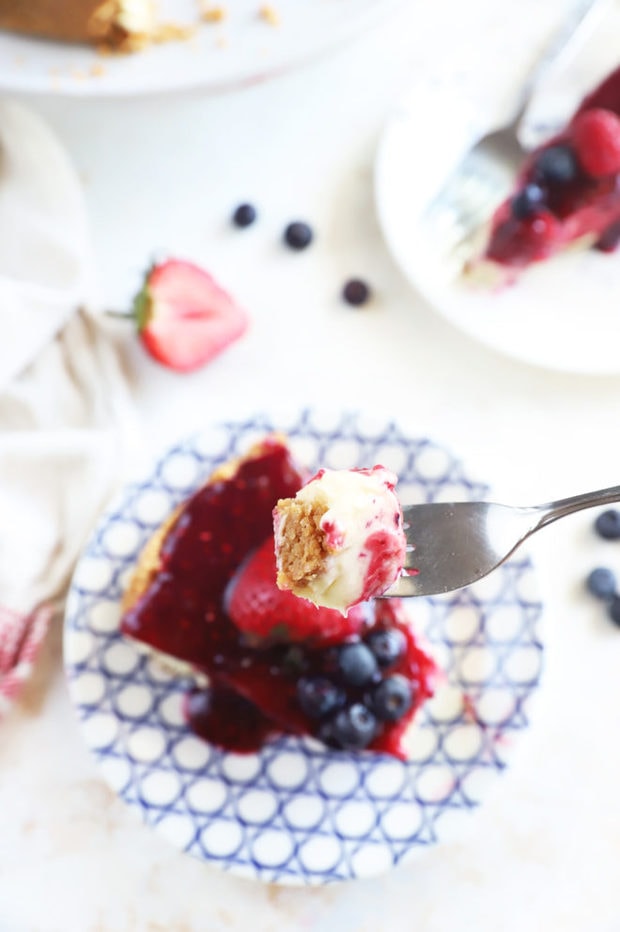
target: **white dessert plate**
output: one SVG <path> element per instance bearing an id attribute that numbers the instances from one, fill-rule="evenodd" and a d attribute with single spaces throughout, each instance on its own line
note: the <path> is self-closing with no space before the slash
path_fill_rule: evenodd
<path id="1" fill-rule="evenodd" d="M 380 874 L 419 855 L 434 843 L 458 837 L 505 767 L 529 720 L 530 699 L 538 686 L 544 652 L 538 628 L 543 605 L 537 594 L 534 568 L 525 556 L 511 561 L 473 588 L 445 597 L 414 600 L 410 613 L 445 675 L 432 699 L 423 707 L 410 736 L 411 757 L 407 763 L 384 755 L 332 751 L 310 738 L 283 737 L 267 743 L 258 754 L 225 753 L 190 734 L 182 715 L 182 697 L 190 682 L 173 678 L 119 634 L 120 599 L 143 544 L 173 508 L 201 484 L 217 464 L 247 450 L 254 441 L 275 429 L 285 431 L 298 458 L 309 466 L 341 467 L 381 462 L 398 472 L 402 501 L 482 498 L 488 487 L 467 473 L 456 457 L 432 440 L 416 437 L 391 420 L 373 420 L 351 412 L 325 416 L 307 409 L 285 419 L 262 415 L 214 424 L 212 428 L 169 449 L 146 477 L 128 486 L 102 518 L 76 567 L 66 608 L 65 661 L 71 694 L 85 739 L 110 786 L 149 824 L 179 848 L 230 873 L 274 883 L 315 885 Z"/>
<path id="2" fill-rule="evenodd" d="M 130 55 L 102 55 L 90 48 L 0 33 L 0 90 L 84 97 L 131 96 L 192 89 L 221 90 L 256 82 L 302 64 L 337 46 L 355 35 L 373 27 L 402 0 L 281 0 L 264 6 L 272 7 L 278 18 L 278 24 L 272 25 L 259 16 L 260 3 L 256 0 L 236 0 L 221 4 L 227 14 L 221 23 L 202 23 L 191 39 L 165 42 Z M 198 0 L 163 0 L 158 5 L 160 20 L 185 25 L 197 23 Z"/>
<path id="3" fill-rule="evenodd" d="M 619 316 L 617 296 L 620 290 L 620 254 L 607 255 L 591 250 L 571 252 L 526 271 L 514 285 L 498 290 L 463 284 L 459 264 L 446 257 L 421 220 L 423 210 L 468 146 L 480 115 L 475 113 L 475 102 L 465 100 L 453 86 L 426 84 L 413 89 L 389 115 L 382 134 L 375 165 L 375 194 L 378 217 L 388 248 L 408 281 L 435 311 L 471 337 L 508 356 L 549 369 L 582 374 L 614 374 L 620 372 L 620 357 L 616 344 Z"/>

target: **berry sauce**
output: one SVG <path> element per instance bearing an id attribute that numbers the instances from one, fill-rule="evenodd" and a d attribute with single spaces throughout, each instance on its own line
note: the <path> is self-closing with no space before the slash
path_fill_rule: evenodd
<path id="1" fill-rule="evenodd" d="M 605 166 L 605 152 L 600 151 L 601 139 L 586 127 L 580 117 L 587 112 L 605 110 L 613 122 L 620 114 L 620 67 L 584 100 L 566 127 L 553 138 L 530 154 L 519 173 L 514 193 L 498 207 L 493 217 L 491 233 L 484 257 L 501 265 L 517 269 L 548 258 L 575 241 L 590 235 L 592 247 L 608 252 L 616 248 L 620 240 L 618 232 L 620 220 L 620 170 L 605 174 L 590 168 L 598 162 Z M 620 122 L 613 148 L 620 148 Z M 574 171 L 567 170 L 567 155 L 571 155 Z"/>
<path id="2" fill-rule="evenodd" d="M 299 643 L 251 645 L 224 610 L 227 585 L 243 561 L 272 533 L 272 510 L 278 498 L 293 497 L 306 478 L 295 465 L 285 444 L 269 439 L 258 455 L 242 461 L 232 477 L 212 481 L 197 491 L 182 507 L 160 550 L 158 567 L 139 599 L 125 613 L 120 624 L 122 632 L 205 673 L 210 681 L 207 689 L 193 689 L 185 698 L 185 712 L 190 729 L 216 746 L 238 752 L 257 751 L 268 738 L 283 733 L 319 735 L 319 723 L 303 711 L 297 695 L 300 676 L 333 675 L 334 644 Z M 418 646 L 398 600 L 381 600 L 365 605 L 366 627 L 357 635 L 348 635 L 347 642 L 358 641 L 377 628 L 400 628 L 407 644 L 404 651 L 393 663 L 388 672 L 401 674 L 410 681 L 413 691 L 413 705 L 399 721 L 380 723 L 369 749 L 404 757 L 400 739 L 419 706 L 431 695 L 435 664 Z M 362 687 L 341 685 L 347 702 L 363 701 Z"/>

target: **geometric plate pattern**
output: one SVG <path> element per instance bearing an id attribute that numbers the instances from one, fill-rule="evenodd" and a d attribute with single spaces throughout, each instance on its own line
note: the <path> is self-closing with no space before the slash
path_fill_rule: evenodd
<path id="1" fill-rule="evenodd" d="M 169 449 L 148 475 L 126 487 L 103 516 L 76 567 L 67 603 L 65 627 L 65 663 L 72 697 L 86 741 L 109 784 L 133 810 L 180 849 L 234 874 L 280 884 L 320 884 L 376 875 L 410 859 L 460 829 L 507 764 L 515 741 L 528 725 L 528 704 L 540 680 L 543 650 L 538 630 L 542 609 L 530 560 L 513 559 L 474 586 L 445 596 L 413 599 L 408 603 L 412 621 L 444 673 L 434 696 L 421 710 L 408 736 L 409 760 L 405 763 L 387 756 L 329 750 L 310 738 L 284 737 L 267 743 L 258 754 L 225 754 L 191 734 L 182 717 L 182 697 L 191 682 L 173 675 L 118 633 L 120 599 L 141 548 L 171 510 L 197 488 L 220 463 L 246 451 L 254 441 L 273 431 L 285 432 L 298 459 L 310 468 L 382 464 L 397 472 L 401 502 L 479 500 L 488 496 L 488 487 L 468 476 L 458 459 L 430 439 L 412 437 L 394 421 L 374 420 L 355 412 L 324 414 L 308 409 L 275 419 L 265 414 L 217 424 Z"/>

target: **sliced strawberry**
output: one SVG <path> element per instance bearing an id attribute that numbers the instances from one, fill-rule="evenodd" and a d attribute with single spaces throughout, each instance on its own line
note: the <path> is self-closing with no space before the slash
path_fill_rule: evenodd
<path id="1" fill-rule="evenodd" d="M 591 109 L 580 113 L 575 117 L 571 129 L 572 143 L 579 162 L 585 172 L 593 178 L 597 178 L 615 174 L 620 171 L 620 118 L 609 110 L 599 109 Z"/>
<path id="2" fill-rule="evenodd" d="M 196 369 L 205 364 L 243 334 L 248 326 L 248 316 L 205 270 L 185 260 L 170 259 L 150 267 L 141 290 L 134 300 L 133 312 L 141 341 L 151 356 L 168 368 L 185 372 Z"/>
<path id="3" fill-rule="evenodd" d="M 237 628 L 257 639 L 271 642 L 312 641 L 319 643 L 338 641 L 360 631 L 365 621 L 365 615 L 361 605 L 351 609 L 345 618 L 338 610 L 318 607 L 286 590 L 280 590 L 276 584 L 276 564 L 274 538 L 270 536 L 241 567 L 231 582 L 227 597 L 227 611 Z"/>

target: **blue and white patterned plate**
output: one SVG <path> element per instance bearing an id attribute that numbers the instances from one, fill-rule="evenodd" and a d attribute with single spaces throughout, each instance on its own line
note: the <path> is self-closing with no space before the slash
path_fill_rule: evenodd
<path id="1" fill-rule="evenodd" d="M 318 884 L 379 874 L 411 858 L 431 844 L 451 837 L 467 811 L 476 807 L 507 762 L 516 738 L 528 725 L 528 702 L 539 682 L 543 651 L 538 629 L 542 606 L 536 592 L 533 567 L 527 558 L 513 560 L 473 587 L 447 596 L 415 600 L 411 606 L 413 618 L 446 676 L 433 699 L 422 709 L 410 736 L 411 759 L 407 764 L 387 756 L 331 751 L 313 740 L 285 737 L 268 743 L 259 754 L 226 754 L 191 735 L 183 720 L 180 701 L 189 681 L 173 677 L 119 634 L 119 602 L 142 546 L 173 508 L 197 488 L 218 464 L 246 450 L 255 440 L 274 430 L 285 431 L 298 458 L 312 469 L 321 465 L 337 468 L 382 463 L 400 475 L 399 493 L 403 502 L 484 498 L 489 489 L 466 473 L 456 457 L 429 439 L 413 437 L 393 421 L 375 421 L 355 413 L 323 415 L 307 410 L 277 421 L 265 415 L 222 423 L 169 449 L 146 478 L 128 486 L 101 520 L 76 568 L 66 608 L 65 659 L 71 694 L 85 738 L 109 783 L 127 804 L 179 848 L 235 874 L 283 884 Z"/>

